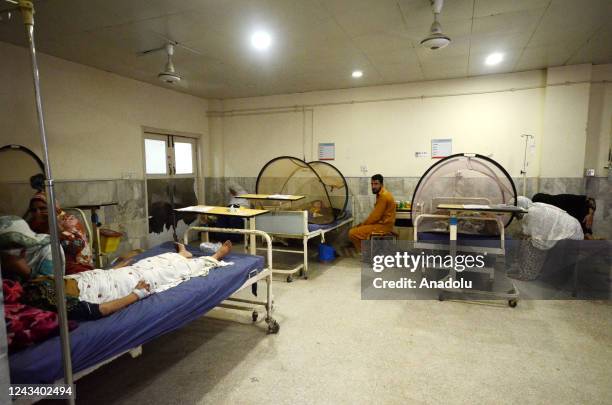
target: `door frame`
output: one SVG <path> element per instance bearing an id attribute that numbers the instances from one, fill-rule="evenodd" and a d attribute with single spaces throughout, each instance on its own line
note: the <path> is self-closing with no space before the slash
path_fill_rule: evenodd
<path id="1" fill-rule="evenodd" d="M 204 191 L 203 178 L 201 177 L 202 157 L 200 142 L 203 136 L 202 134 L 156 128 L 145 126 L 141 126 L 141 139 L 140 146 L 142 162 L 142 167 L 144 183 L 145 216 L 146 222 L 147 235 L 148 235 L 149 223 L 148 197 L 147 178 L 168 178 L 173 177 L 169 174 L 163 175 L 154 175 L 148 176 L 146 172 L 146 157 L 144 144 L 148 134 L 160 137 L 174 136 L 193 140 L 193 144 L 195 148 L 194 176 L 196 185 L 195 191 L 198 202 L 203 201 L 203 189 Z M 177 175 L 178 178 L 190 177 L 192 176 Z"/>

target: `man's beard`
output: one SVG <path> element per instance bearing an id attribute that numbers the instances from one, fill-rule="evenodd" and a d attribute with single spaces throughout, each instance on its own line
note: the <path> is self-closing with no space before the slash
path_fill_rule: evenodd
<path id="1" fill-rule="evenodd" d="M 379 194 L 377 193 L 381 190 L 380 189 L 378 190 L 372 189 L 372 193 L 375 194 Z"/>

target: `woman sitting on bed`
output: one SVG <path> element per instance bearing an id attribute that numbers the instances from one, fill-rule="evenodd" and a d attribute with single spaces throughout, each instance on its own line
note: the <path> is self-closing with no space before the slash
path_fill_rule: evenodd
<path id="1" fill-rule="evenodd" d="M 64 211 L 56 204 L 55 214 L 57 215 L 60 242 L 65 256 L 66 266 L 66 274 L 75 274 L 79 272 L 94 269 L 91 249 L 84 226 L 81 223 L 74 215 L 69 214 Z M 39 190 L 31 199 L 29 205 L 25 218 L 33 231 L 39 234 L 49 234 L 48 209 L 47 197 L 44 191 Z M 40 188 L 37 184 L 41 179 L 36 176 L 32 176 L 31 183 L 33 187 Z"/>
<path id="2" fill-rule="evenodd" d="M 206 276 L 210 269 L 230 264 L 220 261 L 231 251 L 232 243 L 227 241 L 210 257 L 192 257 L 183 244 L 177 244 L 177 253 L 168 253 L 141 260 L 133 264 L 122 263 L 123 267 L 110 270 L 97 269 L 63 277 L 69 319 L 82 320 L 92 320 L 107 316 L 151 294 L 169 289 L 193 277 Z M 2 272 L 16 274 L 27 280 L 23 285 L 24 293 L 21 303 L 47 310 L 56 311 L 55 280 L 49 276 L 28 277 L 33 274 L 26 256 L 28 241 L 40 242 L 34 233 L 24 235 L 23 228 L 19 222 L 24 220 L 17 217 L 0 217 L 0 250 L 23 249 L 18 256 L 6 253 L 2 255 Z M 43 243 L 50 243 L 46 237 Z M 22 233 L 15 232 L 18 228 Z"/>

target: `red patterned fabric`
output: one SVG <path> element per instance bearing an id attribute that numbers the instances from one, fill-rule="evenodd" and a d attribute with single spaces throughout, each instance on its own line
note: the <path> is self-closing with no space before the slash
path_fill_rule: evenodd
<path id="1" fill-rule="evenodd" d="M 67 213 L 61 209 L 58 201 L 56 201 L 56 212 L 58 220 L 59 234 L 60 242 L 65 254 L 66 270 L 66 274 L 75 274 L 80 272 L 94 269 L 93 262 L 92 251 L 87 236 L 86 229 L 79 219 L 73 215 Z M 28 217 L 28 223 L 31 229 L 37 233 L 49 233 L 47 219 L 42 220 L 35 220 L 34 217 Z M 47 194 L 43 191 L 39 191 L 30 199 L 30 208 L 34 201 L 39 201 L 47 205 Z"/>
<path id="2" fill-rule="evenodd" d="M 5 304 L 18 303 L 21 295 L 22 297 L 23 289 L 20 283 L 10 280 L 3 280 L 3 290 L 4 302 Z"/>
<path id="3" fill-rule="evenodd" d="M 10 351 L 15 351 L 27 347 L 57 334 L 59 324 L 56 312 L 47 311 L 18 303 L 24 290 L 19 283 L 11 280 L 3 280 L 4 307 L 5 323 L 6 321 L 8 346 Z M 77 323 L 72 321 L 69 324 L 69 330 L 76 329 Z"/>

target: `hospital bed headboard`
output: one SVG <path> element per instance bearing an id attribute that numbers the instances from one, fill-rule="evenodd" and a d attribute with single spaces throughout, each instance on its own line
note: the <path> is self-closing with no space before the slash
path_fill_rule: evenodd
<path id="1" fill-rule="evenodd" d="M 256 229 L 269 233 L 276 234 L 285 234 L 308 233 L 308 211 L 271 211 L 271 212 L 258 216 L 256 220 Z"/>

